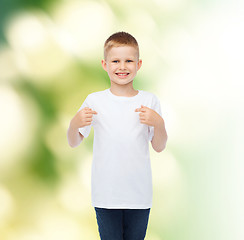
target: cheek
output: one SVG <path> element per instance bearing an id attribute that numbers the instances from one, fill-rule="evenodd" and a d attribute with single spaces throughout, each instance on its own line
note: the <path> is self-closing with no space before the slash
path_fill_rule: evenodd
<path id="1" fill-rule="evenodd" d="M 137 66 L 136 65 L 131 68 L 131 69 L 133 72 L 137 72 Z"/>
<path id="2" fill-rule="evenodd" d="M 110 66 L 109 70 L 110 72 L 114 72 L 116 68 L 114 67 L 116 66 Z"/>
<path id="3" fill-rule="evenodd" d="M 110 73 L 112 73 L 114 70 L 112 66 L 108 66 L 107 68 L 107 72 Z"/>

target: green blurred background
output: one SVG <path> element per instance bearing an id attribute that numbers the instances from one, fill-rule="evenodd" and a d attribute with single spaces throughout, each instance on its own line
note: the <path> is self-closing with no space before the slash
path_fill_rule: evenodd
<path id="1" fill-rule="evenodd" d="M 1 0 L 0 7 L 0 240 L 62 240 L 99 239 L 94 211 L 90 202 L 90 174 L 92 158 L 93 129 L 87 139 L 77 148 L 73 149 L 68 146 L 66 132 L 70 121 L 89 93 L 103 90 L 110 87 L 108 76 L 102 69 L 100 64 L 103 57 L 103 45 L 108 36 L 117 31 L 127 31 L 136 37 L 139 43 L 143 65 L 134 81 L 134 88 L 152 92 L 157 95 L 161 102 L 162 111 L 169 137 L 167 148 L 161 153 L 155 153 L 150 145 L 154 188 L 154 197 L 147 235 L 147 240 L 244 240 L 244 209 L 243 140 L 243 104 L 244 8 L 243 1 L 219 0 L 151 0 L 118 1 L 108 0 L 93 1 L 77 0 L 44 0 L 40 1 L 28 0 Z"/>

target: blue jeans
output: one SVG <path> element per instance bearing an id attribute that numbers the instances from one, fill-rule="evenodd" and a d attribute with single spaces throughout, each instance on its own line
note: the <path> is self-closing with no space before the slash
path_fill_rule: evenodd
<path id="1" fill-rule="evenodd" d="M 96 217 L 97 218 L 98 228 L 101 240 L 144 240 L 146 233 L 148 222 L 150 212 L 150 208 L 148 209 L 111 209 L 99 208 L 95 207 Z"/>

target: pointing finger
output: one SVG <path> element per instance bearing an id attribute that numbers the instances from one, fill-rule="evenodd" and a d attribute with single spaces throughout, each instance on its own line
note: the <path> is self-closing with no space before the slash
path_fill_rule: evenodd
<path id="1" fill-rule="evenodd" d="M 92 110 L 93 109 L 88 108 L 90 109 L 85 113 L 90 114 L 97 114 L 97 112 Z"/>
<path id="2" fill-rule="evenodd" d="M 137 112 L 145 112 L 147 111 L 143 108 L 138 108 L 134 111 Z"/>
<path id="3" fill-rule="evenodd" d="M 143 109 L 149 108 L 143 105 L 141 105 L 141 108 L 145 108 Z"/>
<path id="4" fill-rule="evenodd" d="M 139 108 L 135 109 L 135 112 L 146 112 L 146 109 L 144 108 Z"/>

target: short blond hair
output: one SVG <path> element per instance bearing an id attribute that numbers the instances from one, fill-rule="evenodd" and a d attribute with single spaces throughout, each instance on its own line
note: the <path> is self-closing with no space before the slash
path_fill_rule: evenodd
<path id="1" fill-rule="evenodd" d="M 137 56 L 139 60 L 139 46 L 136 39 L 130 34 L 126 32 L 120 31 L 122 32 L 117 32 L 113 34 L 105 41 L 104 48 L 104 59 L 106 59 L 108 51 L 113 47 L 126 46 L 128 46 L 135 47 L 137 51 Z"/>

